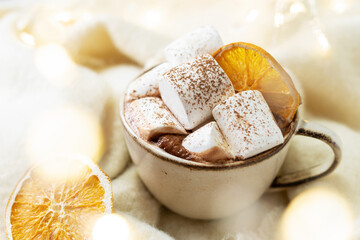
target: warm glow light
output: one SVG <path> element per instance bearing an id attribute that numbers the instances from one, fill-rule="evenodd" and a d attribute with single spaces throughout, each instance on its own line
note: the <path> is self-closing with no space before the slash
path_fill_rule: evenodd
<path id="1" fill-rule="evenodd" d="M 314 32 L 316 39 L 318 42 L 323 52 L 324 53 L 328 53 L 330 49 L 330 44 L 327 38 L 323 32 L 319 29 L 314 29 Z"/>
<path id="2" fill-rule="evenodd" d="M 42 75 L 54 85 L 60 87 L 65 87 L 71 84 L 76 78 L 76 66 L 71 60 L 69 56 L 64 48 L 56 44 L 48 44 L 38 48 L 35 55 L 35 63 L 37 68 Z"/>
<path id="3" fill-rule="evenodd" d="M 280 27 L 280 25 L 284 24 L 284 15 L 280 13 L 276 13 L 274 17 L 274 23 L 276 27 Z"/>
<path id="4" fill-rule="evenodd" d="M 144 24 L 149 27 L 152 28 L 156 27 L 161 23 L 162 19 L 162 13 L 158 10 L 150 9 L 145 12 L 143 19 Z"/>
<path id="5" fill-rule="evenodd" d="M 290 7 L 290 11 L 292 14 L 296 14 L 301 13 L 306 11 L 306 9 L 304 5 L 302 4 L 304 3 L 298 2 L 294 2 Z"/>
<path id="6" fill-rule="evenodd" d="M 78 19 L 82 21 L 87 21 L 91 20 L 93 15 L 91 15 L 93 14 L 87 11 L 82 11 L 84 12 L 79 13 Z"/>
<path id="7" fill-rule="evenodd" d="M 332 7 L 335 12 L 339 13 L 339 14 L 344 12 L 346 10 L 347 6 L 344 0 L 334 0 L 332 4 Z"/>
<path id="8" fill-rule="evenodd" d="M 74 17 L 70 12 L 64 11 L 65 12 L 61 12 L 57 14 L 56 15 L 55 17 L 57 21 L 63 24 L 68 24 L 74 21 Z"/>
<path id="9" fill-rule="evenodd" d="M 133 2 L 129 2 L 127 6 L 127 11 L 125 12 L 129 12 L 133 13 L 138 9 L 138 5 L 137 4 Z"/>
<path id="10" fill-rule="evenodd" d="M 281 224 L 281 239 L 286 240 L 347 240 L 351 238 L 353 227 L 353 219 L 352 212 L 347 201 L 337 192 L 330 189 L 317 187 L 304 192 L 295 198 L 285 212 Z"/>
<path id="11" fill-rule="evenodd" d="M 56 158 L 50 158 L 46 159 L 46 162 L 42 162 L 37 169 L 37 174 L 41 174 L 48 182 L 63 182 L 65 178 L 67 180 L 77 179 L 83 172 L 87 170 L 87 162 L 92 161 L 85 156 L 72 154 L 65 154 Z"/>
<path id="12" fill-rule="evenodd" d="M 99 218 L 95 224 L 92 234 L 93 239 L 96 240 L 128 240 L 130 235 L 130 231 L 129 226 L 126 220 L 120 216 L 118 215 L 113 214 L 109 214 Z"/>
<path id="13" fill-rule="evenodd" d="M 103 132 L 98 118 L 94 114 L 84 109 L 70 106 L 66 106 L 48 112 L 41 117 L 31 126 L 26 145 L 30 159 L 34 162 L 50 161 L 56 159 L 62 159 L 64 155 L 83 155 L 97 162 L 101 156 L 103 149 Z"/>
<path id="14" fill-rule="evenodd" d="M 57 13 L 55 16 L 55 20 L 60 23 L 64 25 L 71 24 L 77 21 L 88 21 L 92 19 L 92 14 L 88 11 L 79 11 L 75 12 L 64 11 Z"/>
<path id="15" fill-rule="evenodd" d="M 248 22 L 252 22 L 256 19 L 259 14 L 259 11 L 256 9 L 251 10 L 250 12 L 246 17 L 246 21 Z"/>
<path id="16" fill-rule="evenodd" d="M 24 43 L 28 45 L 33 46 L 35 45 L 35 40 L 33 36 L 28 33 L 24 32 L 21 32 L 19 35 L 20 40 Z"/>

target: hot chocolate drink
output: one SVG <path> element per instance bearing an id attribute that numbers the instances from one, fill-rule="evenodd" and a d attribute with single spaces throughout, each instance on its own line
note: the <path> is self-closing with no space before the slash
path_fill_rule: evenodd
<path id="1" fill-rule="evenodd" d="M 167 62 L 156 67 L 147 72 L 131 83 L 125 95 L 125 118 L 136 135 L 156 145 L 168 153 L 187 160 L 207 163 L 218 164 L 244 160 L 282 144 L 284 140 L 283 133 L 286 126 L 281 129 L 274 117 L 273 112 L 277 113 L 272 100 L 272 96 L 264 92 L 262 87 L 238 90 L 234 82 L 234 78 L 230 79 L 232 69 L 222 67 L 217 58 L 208 53 L 222 46 L 222 41 L 214 28 L 207 26 L 188 34 L 169 45 L 165 50 Z"/>

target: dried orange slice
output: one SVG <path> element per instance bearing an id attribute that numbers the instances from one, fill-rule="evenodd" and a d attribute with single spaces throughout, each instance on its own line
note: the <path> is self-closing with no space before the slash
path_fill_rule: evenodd
<path id="1" fill-rule="evenodd" d="M 232 82 L 236 91 L 253 90 L 260 90 L 272 111 L 280 128 L 284 129 L 291 123 L 300 103 L 300 96 L 295 87 L 290 77 L 277 61 L 267 52 L 258 46 L 249 43 L 239 42 L 225 45 L 212 54 L 213 56 L 228 76 Z"/>
<path id="2" fill-rule="evenodd" d="M 75 239 L 79 240 L 86 239 L 90 239 L 92 227 L 97 219 L 104 214 L 112 212 L 112 189 L 110 180 L 95 163 L 90 160 L 80 157 L 72 157 L 60 162 L 52 162 L 36 166 L 30 169 L 20 181 L 12 194 L 7 205 L 5 219 L 7 235 L 9 240 L 32 239 Z"/>

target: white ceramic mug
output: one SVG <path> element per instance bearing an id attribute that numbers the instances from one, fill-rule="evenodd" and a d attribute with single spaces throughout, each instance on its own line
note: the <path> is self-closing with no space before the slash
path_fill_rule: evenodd
<path id="1" fill-rule="evenodd" d="M 204 164 L 183 159 L 170 154 L 136 135 L 124 118 L 124 96 L 120 105 L 120 112 L 125 138 L 131 158 L 135 165 L 139 176 L 153 196 L 168 208 L 177 213 L 187 217 L 199 219 L 212 219 L 225 217 L 231 215 L 255 202 L 266 191 L 270 188 L 276 189 L 294 186 L 311 181 L 331 173 L 337 166 L 341 158 L 340 140 L 331 130 L 316 124 L 301 120 L 296 116 L 290 131 L 287 135 L 283 144 L 246 160 L 218 165 Z M 317 164 L 313 167 L 299 170 L 290 174 L 278 176 L 279 171 L 286 157 L 290 140 L 295 135 L 307 136 L 321 140 L 328 144 L 334 152 L 334 157 L 331 162 L 323 164 Z"/>

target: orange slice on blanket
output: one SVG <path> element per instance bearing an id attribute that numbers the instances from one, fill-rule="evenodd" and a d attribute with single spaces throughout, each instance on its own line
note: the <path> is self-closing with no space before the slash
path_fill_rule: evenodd
<path id="1" fill-rule="evenodd" d="M 237 42 L 223 46 L 215 52 L 214 51 L 213 56 L 228 76 L 232 82 L 236 91 L 253 90 L 257 90 L 261 91 L 271 110 L 279 126 L 283 131 L 292 121 L 300 103 L 300 96 L 295 87 L 290 77 L 277 61 L 267 52 L 258 46 L 249 43 Z"/>
<path id="2" fill-rule="evenodd" d="M 60 162 L 54 162 L 54 161 L 31 168 L 20 181 L 16 187 L 9 200 L 6 210 L 5 220 L 8 239 L 12 240 L 37 239 L 41 240 L 52 239 L 74 239 L 79 240 L 90 239 L 92 228 L 96 220 L 104 214 L 112 213 L 112 189 L 110 180 L 97 165 L 90 160 L 80 157 L 72 157 Z"/>

